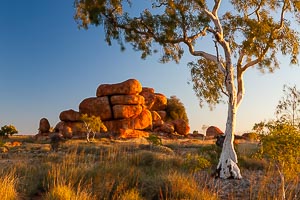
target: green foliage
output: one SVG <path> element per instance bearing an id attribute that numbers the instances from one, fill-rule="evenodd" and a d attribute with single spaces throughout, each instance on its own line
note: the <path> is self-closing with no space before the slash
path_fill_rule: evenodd
<path id="1" fill-rule="evenodd" d="M 187 154 L 183 164 L 184 169 L 195 172 L 201 170 L 209 168 L 212 165 L 210 161 L 204 157 L 200 155 L 195 155 Z"/>
<path id="2" fill-rule="evenodd" d="M 162 139 L 156 135 L 152 134 L 150 134 L 149 137 L 146 138 L 148 142 L 152 145 L 159 146 L 157 145 L 162 145 Z"/>
<path id="3" fill-rule="evenodd" d="M 260 137 L 259 134 L 258 134 L 254 132 L 249 132 L 251 133 L 247 133 L 247 139 L 250 141 L 258 141 Z"/>
<path id="4" fill-rule="evenodd" d="M 293 126 L 297 126 L 296 125 L 300 127 L 299 117 L 300 111 L 300 91 L 297 90 L 296 85 L 293 86 L 293 87 L 285 85 L 284 84 L 283 91 L 284 95 L 280 101 L 279 102 L 276 108 L 276 114 L 281 118 L 279 119 L 288 122 L 290 122 Z"/>
<path id="5" fill-rule="evenodd" d="M 293 176 L 300 172 L 300 153 L 299 149 L 300 143 L 300 134 L 299 130 L 292 126 L 288 124 L 284 124 L 280 123 L 272 127 L 269 134 L 261 136 L 261 144 L 260 155 L 265 158 L 278 169 L 280 173 L 281 173 L 287 178 L 295 177 Z"/>
<path id="6" fill-rule="evenodd" d="M 224 75 L 219 69 L 218 71 L 218 67 L 216 63 L 205 59 L 200 59 L 196 62 L 190 62 L 188 65 L 190 69 L 191 75 L 191 80 L 193 83 L 193 88 L 196 94 L 200 101 L 199 103 L 200 107 L 203 107 L 205 102 L 209 105 L 211 109 L 217 104 L 223 102 L 222 99 L 223 95 L 222 91 L 224 90 Z"/>
<path id="7" fill-rule="evenodd" d="M 180 100 L 180 99 L 175 96 L 170 96 L 172 97 L 168 98 L 166 110 L 167 114 L 166 119 L 168 121 L 170 121 L 178 119 L 182 119 L 186 122 L 188 123 L 189 122 L 184 105 L 183 104 Z"/>
<path id="8" fill-rule="evenodd" d="M 106 132 L 107 130 L 106 126 L 103 123 L 100 118 L 100 117 L 93 116 L 89 116 L 86 114 L 82 114 L 81 116 L 81 120 L 84 122 L 87 129 L 87 131 L 94 132 L 100 132 L 101 130 L 101 129 Z"/>
<path id="9" fill-rule="evenodd" d="M 94 133 L 93 138 L 94 140 L 95 134 L 96 132 L 100 132 L 101 130 L 102 129 L 105 133 L 107 130 L 107 129 L 103 122 L 101 121 L 100 117 L 93 116 L 89 116 L 86 114 L 82 114 L 81 117 L 81 119 L 83 122 L 87 131 L 87 141 L 90 142 L 89 137 L 90 133 Z"/>
<path id="10" fill-rule="evenodd" d="M 1 126 L 0 132 L 0 136 L 8 136 L 8 135 L 12 136 L 13 134 L 17 134 L 18 132 L 18 131 L 15 126 L 11 125 L 6 125 L 2 127 Z"/>

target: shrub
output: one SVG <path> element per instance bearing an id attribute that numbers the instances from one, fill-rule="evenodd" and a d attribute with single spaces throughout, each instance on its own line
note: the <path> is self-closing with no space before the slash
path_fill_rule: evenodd
<path id="1" fill-rule="evenodd" d="M 210 161 L 203 157 L 204 156 L 194 155 L 188 154 L 185 159 L 183 165 L 184 169 L 194 172 L 205 169 L 210 167 L 211 165 Z"/>
<path id="2" fill-rule="evenodd" d="M 166 120 L 168 121 L 172 121 L 178 119 L 182 119 L 186 122 L 188 123 L 189 122 L 184 105 L 183 104 L 176 96 L 170 96 L 172 97 L 168 98 L 166 111 L 167 113 Z"/>
<path id="3" fill-rule="evenodd" d="M 146 138 L 148 142 L 152 145 L 159 146 L 157 145 L 162 145 L 162 142 L 161 137 L 160 139 L 157 135 L 151 134 L 150 134 L 148 138 Z"/>
<path id="4" fill-rule="evenodd" d="M 17 134 L 18 132 L 18 130 L 12 125 L 6 125 L 2 127 L 1 126 L 0 132 L 0 136 L 8 136 L 8 135 L 12 136 L 13 134 Z"/>
<path id="5" fill-rule="evenodd" d="M 292 125 L 285 123 L 276 123 L 270 130 L 270 134 L 262 136 L 261 140 L 261 144 L 260 155 L 268 160 L 271 166 L 273 166 L 274 170 L 277 171 L 281 180 L 281 184 L 282 188 L 281 188 L 283 199 L 285 199 L 286 184 L 285 183 L 287 179 L 289 181 L 299 177 L 298 176 L 300 169 L 300 153 L 299 149 L 300 143 L 300 134 L 299 130 Z"/>

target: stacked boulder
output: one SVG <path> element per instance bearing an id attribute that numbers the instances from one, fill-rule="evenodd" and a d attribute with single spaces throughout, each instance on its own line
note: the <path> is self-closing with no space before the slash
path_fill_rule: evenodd
<path id="1" fill-rule="evenodd" d="M 65 137 L 80 136 L 86 132 L 84 125 L 80 119 L 81 114 L 87 114 L 90 116 L 99 116 L 107 128 L 109 134 L 117 134 L 121 137 L 127 138 L 130 137 L 135 137 L 148 136 L 148 131 L 163 125 L 166 114 L 167 98 L 162 94 L 154 93 L 154 89 L 150 88 L 143 88 L 140 82 L 135 79 L 130 79 L 121 83 L 113 84 L 103 84 L 98 87 L 96 93 L 96 97 L 85 98 L 79 105 L 79 111 L 69 110 L 61 112 L 59 117 L 61 121 L 56 125 L 56 131 L 62 133 Z M 187 133 L 183 133 L 184 136 Z"/>

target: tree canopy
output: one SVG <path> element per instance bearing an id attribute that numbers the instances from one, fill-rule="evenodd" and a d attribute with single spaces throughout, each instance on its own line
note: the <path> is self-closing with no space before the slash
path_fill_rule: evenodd
<path id="1" fill-rule="evenodd" d="M 10 136 L 8 135 L 12 136 L 13 134 L 17 134 L 18 132 L 18 131 L 15 126 L 11 125 L 6 125 L 2 127 L 1 126 L 0 132 L 0 136 Z"/>
<path id="2" fill-rule="evenodd" d="M 89 0 L 75 0 L 76 13 L 74 17 L 78 23 L 79 27 L 87 28 L 92 25 L 104 27 L 106 41 L 110 46 L 115 39 L 120 45 L 122 50 L 126 49 L 124 43 L 130 43 L 134 49 L 142 52 L 141 58 L 145 58 L 157 52 L 161 54 L 161 62 L 179 61 L 186 50 L 192 55 L 198 57 L 195 61 L 188 63 L 191 69 L 192 79 L 196 93 L 200 100 L 200 106 L 205 102 L 211 105 L 221 102 L 223 94 L 229 95 L 224 86 L 226 63 L 229 58 L 235 61 L 235 76 L 238 82 L 238 94 L 244 94 L 242 75 L 248 68 L 255 66 L 260 70 L 273 72 L 280 65 L 276 55 L 279 52 L 290 57 L 290 61 L 294 64 L 298 62 L 297 57 L 299 50 L 299 35 L 292 25 L 295 18 L 299 21 L 299 14 L 300 2 L 295 0 L 285 0 L 281 1 L 273 0 L 231 0 L 230 3 L 219 0 L 210 1 L 200 0 L 151 0 L 143 2 L 143 7 L 140 12 L 134 12 L 130 10 L 138 2 L 127 0 L 101 0 L 97 1 Z M 206 44 L 202 41 L 207 37 L 215 46 L 215 52 L 206 52 Z M 226 10 L 220 7 L 226 3 Z M 159 51 L 157 46 L 163 46 Z"/>

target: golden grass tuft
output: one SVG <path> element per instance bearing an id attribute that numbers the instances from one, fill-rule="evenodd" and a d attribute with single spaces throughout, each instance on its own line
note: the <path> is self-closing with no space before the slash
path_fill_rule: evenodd
<path id="1" fill-rule="evenodd" d="M 57 185 L 50 189 L 50 191 L 46 194 L 45 199 L 46 200 L 91 200 L 96 199 L 93 195 L 80 188 L 82 187 L 78 187 L 76 191 L 71 185 Z"/>
<path id="2" fill-rule="evenodd" d="M 5 174 L 1 175 L 0 184 L 0 194 L 1 200 L 13 200 L 17 199 L 18 196 L 16 188 L 17 184 L 17 179 L 13 171 L 9 173 L 3 173 Z"/>

